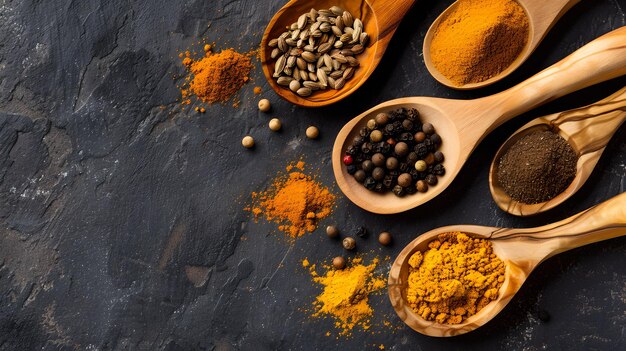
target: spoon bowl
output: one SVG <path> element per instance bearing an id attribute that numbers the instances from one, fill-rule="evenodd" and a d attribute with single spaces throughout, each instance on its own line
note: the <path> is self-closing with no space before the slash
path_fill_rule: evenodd
<path id="1" fill-rule="evenodd" d="M 498 94 L 474 100 L 457 100 L 423 97 L 411 97 L 392 100 L 376 106 L 351 120 L 341 129 L 335 141 L 332 153 L 333 170 L 338 186 L 347 197 L 358 206 L 370 212 L 382 214 L 399 213 L 416 207 L 430 200 L 445 190 L 456 176 L 471 153 L 485 136 L 501 124 L 518 115 L 540 105 L 572 92 L 597 83 L 626 74 L 626 27 L 622 27 L 595 40 L 579 49 L 561 61 L 512 88 Z M 398 107 L 413 107 L 417 108 L 423 121 L 432 123 L 442 140 L 440 149 L 446 158 L 443 162 L 446 172 L 437 185 L 429 188 L 428 192 L 410 195 L 400 198 L 390 193 L 381 194 L 370 191 L 354 180 L 342 163 L 342 157 L 361 127 L 371 118 L 380 112 L 385 112 Z"/>
<path id="2" fill-rule="evenodd" d="M 430 50 L 435 31 L 441 22 L 448 17 L 451 12 L 459 5 L 459 1 L 455 2 L 446 9 L 433 23 L 425 35 L 423 46 L 423 53 L 425 65 L 433 77 L 442 84 L 451 88 L 462 90 L 468 90 L 475 89 L 487 86 L 499 81 L 510 74 L 523 64 L 539 45 L 548 32 L 560 18 L 564 14 L 580 0 L 553 0 L 549 1 L 541 0 L 517 0 L 526 13 L 529 21 L 529 35 L 526 45 L 515 60 L 504 70 L 495 76 L 480 82 L 460 85 L 440 73 L 433 63 Z"/>
<path id="3" fill-rule="evenodd" d="M 557 206 L 571 197 L 585 184 L 610 140 L 619 127 L 626 119 L 626 87 L 605 99 L 585 107 L 534 119 L 516 131 L 510 138 L 506 140 L 495 155 L 490 168 L 489 179 L 490 191 L 495 202 L 504 211 L 517 216 L 528 216 L 544 212 Z M 557 133 L 571 145 L 578 157 L 575 177 L 567 188 L 561 193 L 552 199 L 544 202 L 533 204 L 526 204 L 513 200 L 502 187 L 498 178 L 498 163 L 505 152 L 521 138 L 533 132 L 547 130 Z"/>
<path id="4" fill-rule="evenodd" d="M 305 107 L 318 107 L 328 105 L 339 101 L 350 95 L 360 87 L 374 71 L 381 59 L 391 39 L 402 19 L 414 3 L 414 0 L 393 1 L 389 0 L 322 0 L 318 1 L 298 0 L 291 0 L 278 11 L 270 21 L 262 37 L 260 53 L 262 70 L 270 86 L 282 98 L 294 104 Z M 343 88 L 338 90 L 330 89 L 315 92 L 307 97 L 301 97 L 285 87 L 278 85 L 273 77 L 275 60 L 270 57 L 272 49 L 268 45 L 269 40 L 279 37 L 292 23 L 296 22 L 299 16 L 309 12 L 310 8 L 321 9 L 327 9 L 333 6 L 338 6 L 350 12 L 355 19 L 359 18 L 364 24 L 364 32 L 368 33 L 370 38 L 365 50 L 357 56 L 360 64 L 353 77 L 346 82 Z"/>
<path id="5" fill-rule="evenodd" d="M 621 236 L 626 235 L 626 192 L 605 202 L 562 221 L 536 228 L 518 229 L 497 228 L 472 225 L 457 225 L 438 228 L 421 235 L 406 246 L 393 263 L 389 274 L 388 285 L 389 296 L 394 309 L 400 318 L 411 328 L 423 334 L 438 337 L 459 335 L 472 331 L 488 322 L 504 309 L 521 287 L 533 270 L 543 261 L 559 253 L 588 244 Z M 408 285 L 409 267 L 408 262 L 413 253 L 426 250 L 428 243 L 439 235 L 447 232 L 464 232 L 470 236 L 490 240 L 495 254 L 506 264 L 504 281 L 497 298 L 475 314 L 459 324 L 443 324 L 426 320 L 412 310 L 406 299 L 406 290 Z"/>

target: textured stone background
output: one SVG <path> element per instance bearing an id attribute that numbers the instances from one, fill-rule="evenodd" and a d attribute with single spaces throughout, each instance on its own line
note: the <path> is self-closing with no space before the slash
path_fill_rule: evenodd
<path id="1" fill-rule="evenodd" d="M 167 350 L 372 349 L 382 343 L 389 349 L 526 349 L 626 349 L 626 238 L 616 239 L 567 252 L 542 264 L 503 313 L 484 327 L 468 335 L 447 339 L 428 338 L 405 328 L 393 312 L 385 294 L 372 297 L 376 321 L 388 320 L 394 328 L 378 327 L 347 339 L 324 336 L 332 321 L 311 319 L 301 309 L 308 306 L 319 291 L 299 264 L 304 256 L 317 263 L 343 253 L 338 243 L 327 240 L 320 230 L 289 245 L 272 224 L 253 222 L 243 208 L 250 192 L 265 188 L 271 178 L 289 162 L 302 157 L 327 186 L 334 185 L 329 155 L 336 133 L 349 118 L 390 98 L 417 95 L 468 98 L 499 92 L 555 62 L 597 36 L 626 24 L 624 0 L 583 1 L 563 17 L 532 57 L 516 73 L 495 86 L 475 92 L 455 92 L 439 85 L 427 74 L 421 55 L 422 39 L 431 22 L 451 1 L 418 1 L 400 27 L 377 71 L 357 93 L 334 106 L 312 110 L 299 109 L 279 100 L 267 87 L 257 62 L 254 80 L 239 93 L 240 107 L 215 105 L 203 115 L 178 109 L 176 81 L 172 77 L 183 72 L 176 55 L 204 38 L 222 48 L 256 49 L 267 22 L 284 1 L 221 0 L 165 1 L 0 0 L 0 350 Z M 593 102 L 626 85 L 624 77 L 571 95 L 502 125 L 479 146 L 449 190 L 420 209 L 393 216 L 368 215 L 341 196 L 331 221 L 346 230 L 363 224 L 373 232 L 388 230 L 394 234 L 395 245 L 382 249 L 373 237 L 357 241 L 360 253 L 393 257 L 418 234 L 439 226 L 460 223 L 525 227 L 543 224 L 566 217 L 625 191 L 626 129 L 619 129 L 589 181 L 578 194 L 559 208 L 535 218 L 521 219 L 503 214 L 492 202 L 487 185 L 488 166 L 495 150 L 508 135 L 531 118 Z M 252 86 L 260 85 L 275 107 L 270 115 L 258 113 Z M 250 153 L 239 146 L 242 135 L 253 133 L 259 146 Z M 304 130 L 310 123 L 321 127 L 320 140 L 305 140 Z M 275 115 L 284 121 L 283 132 L 270 133 L 266 122 Z M 552 316 L 548 322 L 539 321 L 538 313 L 545 310 Z M 378 273 L 386 274 L 389 266 L 382 265 Z"/>

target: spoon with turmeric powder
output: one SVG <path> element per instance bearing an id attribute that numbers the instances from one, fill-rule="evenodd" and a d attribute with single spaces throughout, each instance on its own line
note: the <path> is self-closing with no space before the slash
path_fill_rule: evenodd
<path id="1" fill-rule="evenodd" d="M 305 107 L 318 107 L 328 105 L 339 101 L 347 97 L 359 88 L 369 77 L 378 65 L 402 19 L 412 6 L 415 0 L 321 0 L 317 1 L 301 0 L 291 0 L 280 9 L 270 21 L 263 35 L 260 47 L 261 66 L 269 84 L 276 93 L 284 99 L 294 104 Z M 304 13 L 308 13 L 311 8 L 320 9 L 326 9 L 337 6 L 351 13 L 355 18 L 359 18 L 364 26 L 363 31 L 369 34 L 369 42 L 362 53 L 358 55 L 359 68 L 354 71 L 354 76 L 345 82 L 343 88 L 337 90 L 331 89 L 317 91 L 312 95 L 305 97 L 299 96 L 290 90 L 280 86 L 273 77 L 274 63 L 271 54 L 272 49 L 268 45 L 270 39 L 278 37 Z"/>
<path id="2" fill-rule="evenodd" d="M 544 212 L 557 206 L 564 202 L 577 192 L 587 181 L 613 135 L 626 120 L 626 88 L 623 88 L 614 94 L 602 100 L 591 105 L 534 119 L 520 128 L 510 137 L 503 144 L 497 152 L 490 167 L 489 179 L 490 191 L 495 202 L 502 210 L 511 214 L 521 216 L 529 216 Z M 527 190 L 544 197 L 540 202 L 530 203 L 525 203 L 521 197 L 508 194 L 504 184 L 499 163 L 511 148 L 524 138 L 535 133 L 541 133 L 546 131 L 561 136 L 570 147 L 577 160 L 572 170 L 573 177 L 568 185 L 562 176 L 564 182 L 559 193 L 554 197 L 539 186 Z M 532 177 L 534 183 L 556 183 L 551 179 L 540 177 Z M 531 166 L 526 168 L 541 167 L 539 163 L 551 158 L 546 158 L 539 162 L 531 162 Z M 514 172 L 528 178 L 529 172 L 520 171 L 516 168 Z M 552 173 L 557 167 L 550 161 L 550 169 Z M 545 148 L 542 152 L 548 152 Z M 544 171 L 542 175 L 549 173 Z"/>
<path id="3" fill-rule="evenodd" d="M 350 121 L 341 129 L 335 141 L 332 154 L 332 162 L 335 178 L 340 189 L 356 205 L 370 212 L 382 214 L 398 213 L 414 208 L 427 202 L 443 192 L 453 181 L 474 149 L 491 131 L 510 119 L 545 103 L 580 89 L 626 74 L 626 27 L 621 27 L 587 44 L 559 62 L 521 83 L 501 93 L 473 100 L 457 100 L 428 97 L 410 97 L 391 100 L 378 105 L 361 114 Z M 429 188 L 427 192 L 398 197 L 391 193 L 377 193 L 367 189 L 348 173 L 342 159 L 352 142 L 369 120 L 381 112 L 388 112 L 401 107 L 418 109 L 422 122 L 432 124 L 441 138 L 442 143 L 439 149 L 445 156 L 443 163 L 445 174 L 439 178 L 438 184 Z"/>
<path id="4" fill-rule="evenodd" d="M 494 83 L 506 77 L 520 66 L 530 56 L 559 18 L 581 0 L 458 0 L 446 9 L 432 24 L 425 37 L 423 47 L 424 62 L 431 75 L 442 84 L 455 89 L 466 90 L 480 88 Z"/>
<path id="5" fill-rule="evenodd" d="M 405 247 L 395 260 L 389 273 L 388 286 L 389 296 L 394 309 L 400 318 L 411 328 L 425 335 L 440 337 L 460 335 L 476 329 L 488 322 L 504 309 L 521 287 L 533 270 L 542 262 L 555 255 L 565 251 L 589 244 L 626 235 L 626 193 L 623 193 L 598 205 L 564 220 L 541 227 L 518 229 L 499 228 L 470 225 L 458 225 L 438 228 L 421 235 Z M 476 299 L 479 309 L 470 315 L 469 310 L 454 308 L 454 318 L 445 321 L 461 320 L 461 323 L 447 324 L 426 320 L 422 315 L 429 315 L 428 311 L 418 314 L 412 307 L 407 296 L 412 283 L 409 279 L 409 272 L 416 263 L 409 260 L 415 253 L 427 251 L 431 242 L 443 233 L 462 233 L 478 241 L 471 245 L 479 247 L 466 262 L 440 263 L 428 256 L 428 264 L 441 264 L 452 265 L 455 273 L 459 275 L 455 291 L 459 296 L 449 296 L 441 294 L 440 306 L 454 307 L 463 305 L 463 297 L 466 291 L 483 284 L 482 280 L 489 279 L 487 271 L 494 267 L 501 271 L 498 266 L 504 263 L 504 280 L 500 279 L 499 288 L 494 292 L 486 292 L 493 284 L 478 292 L 474 290 L 473 295 L 467 300 Z M 480 276 L 473 272 L 464 271 L 468 265 L 477 264 L 481 259 L 485 259 L 485 268 Z M 483 306 L 480 301 L 483 297 L 492 300 Z M 471 287 L 462 284 L 468 280 L 475 282 Z M 446 282 L 442 282 L 442 288 L 446 291 Z M 431 271 L 437 271 L 437 267 L 430 267 Z M 488 255 L 492 248 L 494 256 Z M 440 254 L 445 247 L 438 250 Z M 429 298 L 430 303 L 436 302 Z M 485 296 L 475 296 L 481 293 Z"/>

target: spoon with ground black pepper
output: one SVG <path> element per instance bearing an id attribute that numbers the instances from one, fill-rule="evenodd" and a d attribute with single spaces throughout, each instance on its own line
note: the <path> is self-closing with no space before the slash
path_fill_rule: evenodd
<path id="1" fill-rule="evenodd" d="M 353 203 L 370 212 L 383 214 L 398 213 L 414 208 L 434 198 L 450 185 L 472 152 L 484 137 L 497 127 L 510 119 L 545 103 L 577 90 L 626 74 L 626 27 L 621 27 L 589 43 L 559 62 L 521 83 L 503 92 L 490 96 L 473 100 L 456 100 L 427 97 L 410 97 L 391 100 L 378 105 L 354 118 L 343 127 L 336 138 L 332 154 L 332 161 L 335 178 L 340 189 Z M 391 111 L 400 107 L 415 108 L 419 111 L 421 120 L 433 124 L 443 141 L 439 149 L 445 156 L 443 163 L 446 171 L 437 184 L 424 193 L 405 196 L 400 198 L 390 193 L 381 194 L 367 190 L 348 173 L 342 159 L 351 143 L 368 121 L 379 113 Z"/>
<path id="2" fill-rule="evenodd" d="M 526 216 L 537 214 L 553 208 L 567 200 L 583 186 L 589 177 L 613 135 L 626 119 L 626 87 L 609 97 L 594 104 L 585 107 L 534 119 L 516 131 L 499 149 L 491 165 L 489 177 L 490 191 L 495 202 L 501 209 L 513 215 Z M 560 135 L 575 153 L 575 174 L 568 185 L 563 183 L 560 193 L 550 199 L 530 204 L 523 202 L 519 196 L 509 195 L 504 184 L 506 180 L 500 179 L 502 172 L 498 172 L 502 158 L 513 146 L 525 137 L 541 131 L 546 131 Z M 560 158 L 544 166 L 551 171 L 555 168 L 555 162 L 560 162 L 563 156 L 553 155 Z M 512 184 L 518 186 L 524 186 L 533 187 L 533 184 Z M 522 165 L 518 165 L 520 173 L 526 173 Z M 537 179 L 532 183 L 539 184 L 543 183 L 543 179 Z M 540 174 L 539 177 L 549 177 L 551 174 Z M 554 179 L 550 183 L 557 184 L 559 179 Z M 533 193 L 540 189 L 528 189 Z M 548 156 L 540 161 L 551 160 Z M 545 189 L 540 190 L 545 194 Z"/>
<path id="3" fill-rule="evenodd" d="M 394 309 L 400 318 L 411 328 L 425 335 L 440 337 L 460 335 L 472 331 L 488 322 L 501 312 L 519 290 L 532 271 L 542 262 L 555 255 L 574 248 L 601 241 L 626 235 L 626 193 L 623 193 L 598 205 L 562 221 L 536 228 L 513 229 L 488 227 L 472 225 L 458 225 L 438 228 L 421 235 L 404 248 L 393 263 L 389 274 L 388 285 L 389 296 Z M 424 319 L 414 311 L 406 300 L 406 291 L 408 283 L 409 269 L 408 259 L 417 251 L 426 251 L 429 243 L 439 235 L 448 232 L 463 232 L 473 237 L 487 239 L 491 242 L 494 253 L 506 264 L 505 279 L 499 290 L 497 298 L 460 324 L 442 324 Z"/>
<path id="4" fill-rule="evenodd" d="M 518 68 L 533 52 L 539 45 L 548 32 L 559 19 L 564 14 L 581 0 L 513 0 L 513 6 L 519 4 L 525 13 L 528 24 L 523 27 L 515 27 L 520 23 L 514 23 L 509 26 L 505 23 L 494 24 L 490 29 L 483 18 L 475 20 L 480 23 L 480 28 L 464 28 L 464 21 L 458 22 L 458 17 L 453 20 L 455 27 L 462 33 L 467 33 L 476 30 L 476 34 L 484 36 L 482 43 L 476 45 L 481 46 L 481 57 L 471 61 L 464 61 L 462 65 L 469 71 L 478 69 L 487 71 L 477 74 L 469 73 L 459 82 L 458 78 L 448 76 L 439 70 L 433 60 L 433 54 L 431 50 L 439 26 L 451 16 L 455 16 L 456 10 L 467 0 L 459 0 L 452 4 L 433 22 L 424 39 L 423 50 L 424 61 L 427 68 L 433 77 L 442 84 L 454 89 L 467 90 L 480 88 L 494 83 L 506 77 Z M 481 15 L 495 16 L 493 6 L 485 6 L 485 12 Z M 514 16 L 510 13 L 503 13 L 498 20 L 504 20 Z M 468 52 L 459 52 L 453 56 L 462 57 Z M 523 41 L 522 35 L 527 35 L 527 40 Z M 502 45 L 503 37 L 506 43 Z"/>
<path id="5" fill-rule="evenodd" d="M 276 93 L 284 99 L 294 104 L 305 107 L 318 107 L 328 105 L 342 100 L 358 89 L 371 75 L 379 63 L 389 43 L 401 21 L 416 0 L 323 0 L 319 1 L 299 0 L 291 0 L 278 11 L 270 21 L 262 37 L 260 51 L 262 69 L 269 84 Z M 355 18 L 359 18 L 364 26 L 363 31 L 369 34 L 369 42 L 362 53 L 358 55 L 359 68 L 355 70 L 352 78 L 346 81 L 344 87 L 338 90 L 330 89 L 316 92 L 310 96 L 302 97 L 279 85 L 273 77 L 274 61 L 271 57 L 272 48 L 268 44 L 270 39 L 279 37 L 283 32 L 303 14 L 308 13 L 311 8 L 320 9 L 326 9 L 337 6 L 351 13 Z"/>

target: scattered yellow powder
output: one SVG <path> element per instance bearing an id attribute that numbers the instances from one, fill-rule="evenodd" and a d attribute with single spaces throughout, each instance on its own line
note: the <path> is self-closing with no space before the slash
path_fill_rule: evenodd
<path id="1" fill-rule="evenodd" d="M 497 298 L 499 289 L 504 281 L 505 265 L 493 252 L 491 244 L 488 240 L 470 237 L 464 233 L 454 232 L 439 235 L 437 239 L 429 243 L 429 249 L 423 253 L 418 251 L 409 258 L 409 273 L 408 284 L 406 292 L 407 300 L 413 310 L 427 320 L 444 324 L 457 324 L 462 322 L 479 311 L 489 303 Z"/>
<path id="2" fill-rule="evenodd" d="M 309 262 L 307 258 L 305 258 L 304 260 L 303 258 L 302 265 L 302 266 L 306 268 L 307 267 L 308 267 L 310 263 Z"/>
<path id="3" fill-rule="evenodd" d="M 323 286 L 323 291 L 316 299 L 314 303 L 314 317 L 325 317 L 329 316 L 335 319 L 335 327 L 340 330 L 339 335 L 350 336 L 355 325 L 365 330 L 370 329 L 370 319 L 373 314 L 373 310 L 369 304 L 369 295 L 382 289 L 386 286 L 386 282 L 382 277 L 376 276 L 373 272 L 380 261 L 376 258 L 368 265 L 363 264 L 362 258 L 353 258 L 344 270 L 336 270 L 329 266 L 325 266 L 326 271 L 324 275 L 317 275 L 313 264 L 309 269 L 314 281 Z"/>
<path id="4" fill-rule="evenodd" d="M 257 219 L 262 216 L 267 220 L 279 224 L 278 229 L 286 233 L 292 238 L 301 236 L 308 232 L 313 232 L 317 227 L 319 221 L 327 217 L 332 213 L 335 202 L 335 197 L 328 188 L 324 186 L 312 176 L 303 173 L 305 164 L 301 161 L 287 166 L 287 174 L 279 174 L 274 180 L 268 190 L 260 193 L 252 192 L 253 206 L 247 208 Z"/>

